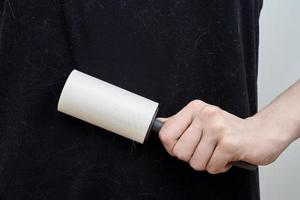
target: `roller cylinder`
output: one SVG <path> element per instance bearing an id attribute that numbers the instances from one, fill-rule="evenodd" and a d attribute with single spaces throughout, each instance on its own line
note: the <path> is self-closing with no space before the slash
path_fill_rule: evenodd
<path id="1" fill-rule="evenodd" d="M 96 78 L 78 71 L 73 69 L 67 80 L 60 96 L 57 109 L 62 112 L 87 122 L 140 143 L 143 143 L 149 131 L 150 130 L 158 109 L 158 103 L 118 87 Z"/>

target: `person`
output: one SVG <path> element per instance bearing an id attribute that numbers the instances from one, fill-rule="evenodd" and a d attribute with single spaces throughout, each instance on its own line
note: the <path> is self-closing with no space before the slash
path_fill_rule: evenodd
<path id="1" fill-rule="evenodd" d="M 257 77 L 259 17 L 263 0 L 229 1 L 146 0 L 142 1 L 124 0 L 120 1 L 104 0 L 65 0 L 39 1 L 1 0 L 0 5 L 1 17 L 0 38 L 0 199 L 165 199 L 186 199 L 259 200 L 258 170 L 251 171 L 233 167 L 229 170 L 230 161 L 241 160 L 254 164 L 266 164 L 275 159 L 291 140 L 296 138 L 297 105 L 299 82 L 261 112 L 257 113 Z M 172 116 L 161 119 L 166 121 L 159 134 L 151 133 L 146 144 L 140 145 L 58 112 L 56 108 L 61 90 L 68 75 L 74 68 L 113 84 L 161 103 L 157 116 Z M 212 175 L 221 172 L 229 172 Z"/>

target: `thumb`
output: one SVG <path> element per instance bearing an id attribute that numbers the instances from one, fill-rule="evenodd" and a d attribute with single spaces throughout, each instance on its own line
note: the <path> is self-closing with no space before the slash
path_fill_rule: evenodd
<path id="1" fill-rule="evenodd" d="M 169 121 L 167 120 L 171 117 L 160 117 L 156 118 L 156 119 L 164 123 L 167 121 Z"/>

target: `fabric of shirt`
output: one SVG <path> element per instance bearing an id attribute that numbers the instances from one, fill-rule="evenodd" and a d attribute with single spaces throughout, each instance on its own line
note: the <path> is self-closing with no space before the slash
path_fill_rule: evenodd
<path id="1" fill-rule="evenodd" d="M 217 106 L 242 118 L 249 117 L 257 112 L 257 95 L 258 27 L 259 15 L 262 4 L 261 0 L 233 0 L 229 1 L 219 0 L 55 0 L 48 1 L 33 0 L 0 0 L 0 171 L 0 199 L 101 199 L 132 200 L 136 199 L 155 200 L 197 199 L 212 200 L 259 200 L 258 172 L 241 169 L 234 167 L 224 174 L 214 175 L 193 170 L 188 164 L 169 155 L 161 143 L 157 133 L 151 133 L 146 143 L 141 145 L 64 114 L 57 111 L 57 105 L 60 93 L 68 75 L 74 68 L 78 70 L 160 103 L 158 116 L 165 117 L 175 114 L 189 102 L 198 99 Z"/>

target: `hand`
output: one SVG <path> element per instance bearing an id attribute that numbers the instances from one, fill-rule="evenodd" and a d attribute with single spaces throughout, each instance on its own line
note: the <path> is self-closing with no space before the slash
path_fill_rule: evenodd
<path id="1" fill-rule="evenodd" d="M 195 99 L 176 114 L 168 118 L 161 118 L 165 123 L 159 132 L 159 136 L 165 148 L 170 155 L 175 156 L 179 159 L 188 162 L 192 168 L 199 171 L 206 170 L 212 174 L 221 173 L 226 171 L 231 167 L 230 163 L 234 161 L 244 161 L 256 165 L 265 165 L 273 162 L 290 143 L 292 139 L 288 137 L 288 134 L 282 134 L 276 126 L 262 115 L 258 115 L 245 119 L 240 118 L 217 107 Z"/>

